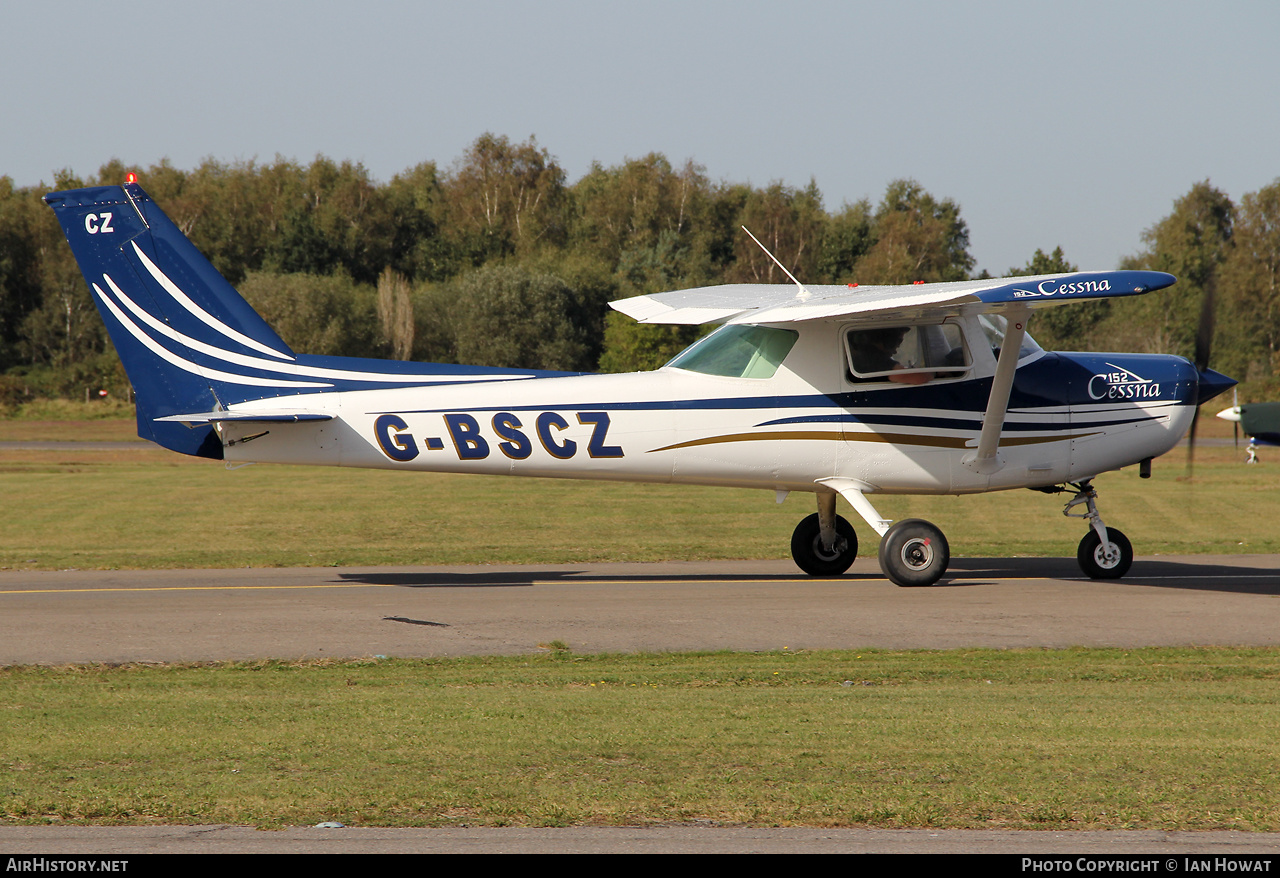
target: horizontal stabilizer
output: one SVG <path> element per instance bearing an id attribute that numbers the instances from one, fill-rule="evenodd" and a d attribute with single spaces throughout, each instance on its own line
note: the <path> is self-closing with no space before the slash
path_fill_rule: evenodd
<path id="1" fill-rule="evenodd" d="M 162 422 L 176 422 L 190 425 L 223 422 L 269 422 L 273 423 L 332 420 L 335 416 L 327 413 L 284 411 L 255 411 L 251 412 L 235 411 L 213 411 L 207 412 L 173 415 L 153 419 Z"/>

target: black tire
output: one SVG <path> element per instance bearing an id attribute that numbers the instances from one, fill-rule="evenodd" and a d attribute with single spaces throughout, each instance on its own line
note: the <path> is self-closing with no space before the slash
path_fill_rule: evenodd
<path id="1" fill-rule="evenodd" d="M 1117 579 L 1123 577 L 1128 571 L 1133 561 L 1133 550 L 1130 542 L 1121 531 L 1107 527 L 1108 540 L 1120 550 L 1114 557 L 1108 558 L 1104 554 L 1101 540 L 1095 531 L 1091 528 L 1079 543 L 1077 558 L 1081 570 L 1089 577 L 1095 579 Z"/>
<path id="2" fill-rule="evenodd" d="M 884 575 L 900 587 L 921 587 L 933 585 L 945 572 L 949 563 L 949 546 L 945 537 L 937 527 L 926 521 L 915 519 L 907 519 L 893 524 L 882 538 L 879 548 L 879 562 Z"/>
<path id="3" fill-rule="evenodd" d="M 832 552 L 825 551 L 822 546 L 818 513 L 814 513 L 801 521 L 794 530 L 791 542 L 792 557 L 800 569 L 807 574 L 816 577 L 832 577 L 842 575 L 852 565 L 857 553 L 857 538 L 853 527 L 841 516 L 836 515 L 837 540 Z"/>

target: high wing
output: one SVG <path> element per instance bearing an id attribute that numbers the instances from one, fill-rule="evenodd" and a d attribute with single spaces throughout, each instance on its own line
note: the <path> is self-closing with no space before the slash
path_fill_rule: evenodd
<path id="1" fill-rule="evenodd" d="M 845 317 L 872 317 L 884 314 L 909 317 L 926 313 L 936 315 L 998 311 L 1024 305 L 1036 308 L 1083 300 L 1137 295 L 1171 286 L 1177 278 L 1161 271 L 1085 272 L 897 286 L 751 284 L 728 284 L 639 296 L 612 302 L 612 307 L 642 323 L 683 324 L 724 323 L 779 323 Z"/>

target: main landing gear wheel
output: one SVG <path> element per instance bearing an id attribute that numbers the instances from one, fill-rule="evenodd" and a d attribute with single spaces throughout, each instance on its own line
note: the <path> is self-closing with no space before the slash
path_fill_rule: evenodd
<path id="1" fill-rule="evenodd" d="M 815 577 L 830 577 L 842 575 L 852 565 L 857 553 L 857 538 L 853 528 L 843 517 L 835 516 L 837 537 L 835 543 L 829 551 L 822 546 L 819 515 L 815 513 L 800 521 L 793 533 L 791 547 L 793 558 L 802 571 Z"/>
<path id="2" fill-rule="evenodd" d="M 1111 552 L 1107 552 L 1097 532 L 1091 528 L 1079 543 L 1077 558 L 1080 567 L 1085 574 L 1094 579 L 1117 579 L 1123 577 L 1130 567 L 1133 559 L 1133 551 L 1129 540 L 1121 531 L 1108 527 L 1106 533 L 1113 547 Z"/>
<path id="3" fill-rule="evenodd" d="M 895 584 L 902 587 L 919 587 L 932 585 L 944 574 L 949 563 L 949 546 L 942 532 L 929 522 L 917 519 L 907 519 L 898 522 L 889 528 L 881 540 L 879 550 L 879 560 L 882 571 Z"/>

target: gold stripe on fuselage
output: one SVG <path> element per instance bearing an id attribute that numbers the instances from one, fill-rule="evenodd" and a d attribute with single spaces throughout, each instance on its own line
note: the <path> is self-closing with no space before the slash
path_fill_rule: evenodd
<path id="1" fill-rule="evenodd" d="M 829 431 L 780 431 L 764 433 L 737 433 L 692 440 L 650 450 L 650 453 L 707 445 L 735 442 L 754 441 L 801 440 L 864 442 L 873 442 L 958 449 L 968 447 L 976 447 L 977 438 L 932 436 L 916 434 L 864 432 L 848 433 Z M 1001 437 L 1000 446 L 1018 446 L 1072 440 L 1098 435 L 1098 431 L 1077 434 L 1030 437 Z"/>

